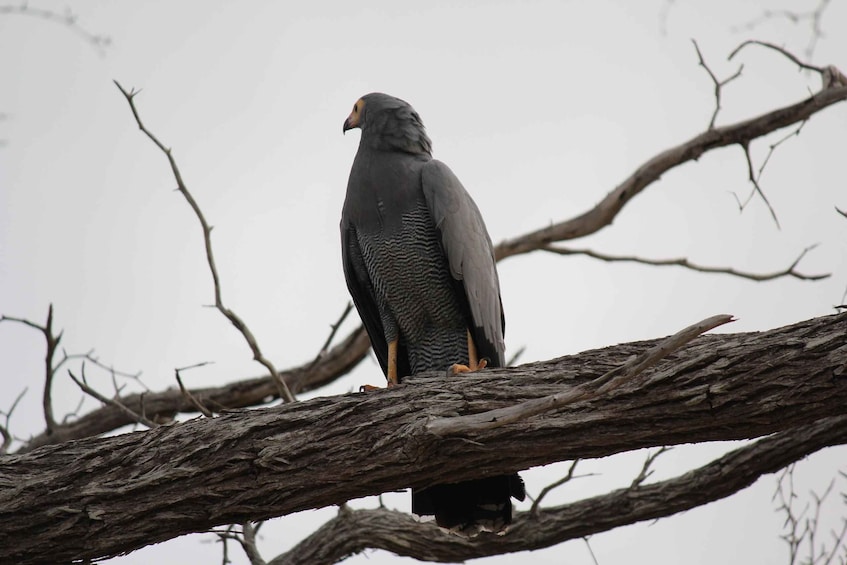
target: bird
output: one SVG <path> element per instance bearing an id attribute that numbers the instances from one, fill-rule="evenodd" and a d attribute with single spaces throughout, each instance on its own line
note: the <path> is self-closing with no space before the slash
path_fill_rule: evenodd
<path id="1" fill-rule="evenodd" d="M 340 223 L 343 267 L 346 282 L 389 387 L 399 384 L 404 377 L 426 371 L 445 370 L 451 375 L 505 365 L 504 316 L 492 243 L 477 205 L 448 166 L 432 157 L 432 145 L 419 114 L 406 101 L 377 91 L 358 98 L 343 125 L 343 132 L 356 128 L 362 131 L 350 173 Z M 412 512 L 424 519 L 435 519 L 437 526 L 470 538 L 484 531 L 504 533 L 512 518 L 511 497 L 524 500 L 525 485 L 517 473 L 454 483 L 438 484 L 412 490 Z"/>

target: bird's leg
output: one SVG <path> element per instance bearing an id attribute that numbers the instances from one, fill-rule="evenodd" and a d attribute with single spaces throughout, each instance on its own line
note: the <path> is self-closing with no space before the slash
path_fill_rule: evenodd
<path id="1" fill-rule="evenodd" d="M 388 359 L 387 376 L 388 382 L 387 386 L 390 387 L 398 384 L 397 360 L 398 338 L 388 343 Z"/>
<path id="2" fill-rule="evenodd" d="M 387 387 L 391 387 L 397 385 L 399 381 L 398 377 L 397 362 L 397 353 L 399 338 L 388 343 L 387 376 Z M 362 385 L 360 388 L 360 392 L 365 392 L 379 389 L 380 387 L 369 385 Z"/>
<path id="3" fill-rule="evenodd" d="M 467 330 L 468 361 L 468 365 L 458 364 L 454 364 L 451 368 L 453 374 L 456 374 L 481 370 L 487 366 L 487 359 L 478 359 L 477 349 L 470 330 Z"/>

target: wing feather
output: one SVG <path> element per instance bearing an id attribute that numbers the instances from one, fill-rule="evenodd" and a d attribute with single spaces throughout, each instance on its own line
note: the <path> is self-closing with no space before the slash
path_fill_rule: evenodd
<path id="1" fill-rule="evenodd" d="M 387 363 L 388 349 L 384 330 L 375 297 L 375 293 L 361 251 L 355 228 L 349 225 L 342 227 L 342 254 L 343 268 L 348 288 L 371 341 L 372 346 L 383 372 L 387 373 Z"/>
<path id="2" fill-rule="evenodd" d="M 505 352 L 504 335 L 505 323 L 492 244 L 479 209 L 453 172 L 444 163 L 433 159 L 422 168 L 422 184 L 424 196 L 440 237 L 442 250 L 447 257 L 452 277 L 463 290 L 474 327 L 474 336 L 481 356 L 488 357 L 494 367 L 505 365 Z"/>

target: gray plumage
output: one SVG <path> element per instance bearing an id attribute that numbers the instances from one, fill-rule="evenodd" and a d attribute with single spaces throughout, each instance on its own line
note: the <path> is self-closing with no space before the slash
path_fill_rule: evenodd
<path id="1" fill-rule="evenodd" d="M 397 364 L 399 377 L 430 370 L 446 370 L 454 364 L 468 362 L 467 331 L 471 332 L 480 358 L 487 358 L 489 366 L 504 366 L 504 319 L 492 245 L 479 210 L 456 176 L 447 166 L 431 157 L 431 144 L 418 114 L 405 101 L 375 92 L 360 98 L 344 128 L 359 127 L 363 132 L 350 174 L 341 223 L 343 265 L 347 284 L 384 373 L 388 368 L 388 343 L 398 339 Z M 523 484 L 515 474 L 413 491 L 413 511 L 420 514 L 435 514 L 440 525 L 463 528 L 490 518 L 501 526 L 511 520 L 510 493 L 523 499 Z"/>

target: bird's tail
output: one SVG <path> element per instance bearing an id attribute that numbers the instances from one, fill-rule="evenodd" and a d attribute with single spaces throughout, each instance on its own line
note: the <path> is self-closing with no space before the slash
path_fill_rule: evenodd
<path id="1" fill-rule="evenodd" d="M 502 533 L 512 520 L 511 496 L 522 501 L 525 497 L 525 487 L 522 479 L 517 473 L 510 475 L 503 475 L 450 484 L 443 484 L 412 490 L 412 512 L 422 517 L 434 516 L 438 525 L 454 533 L 468 537 L 473 537 L 484 531 Z"/>

